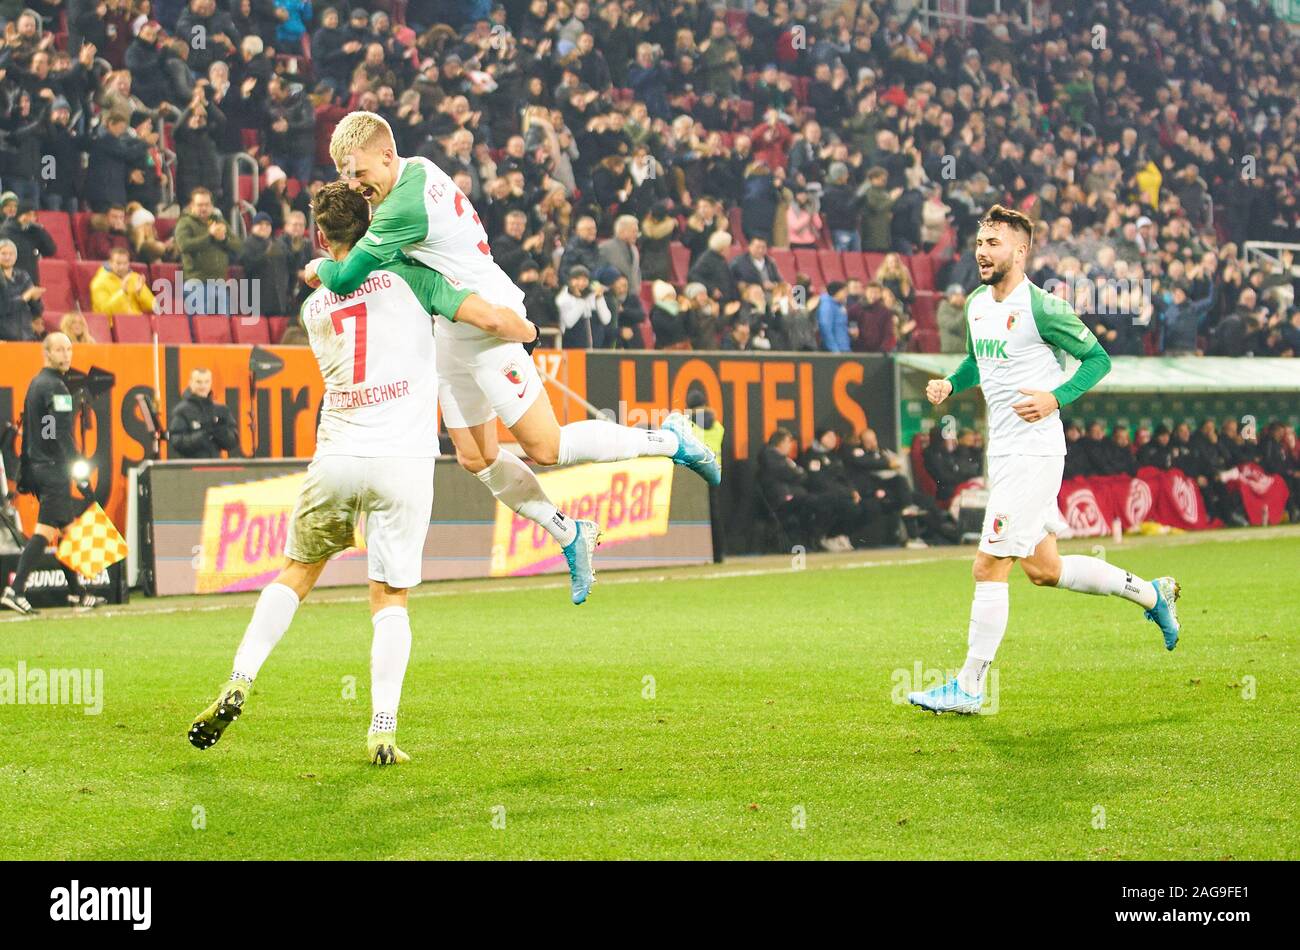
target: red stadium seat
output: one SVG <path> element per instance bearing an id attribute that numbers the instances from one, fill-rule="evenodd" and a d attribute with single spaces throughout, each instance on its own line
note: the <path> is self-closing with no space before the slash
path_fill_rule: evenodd
<path id="1" fill-rule="evenodd" d="M 794 254 L 789 248 L 780 248 L 774 247 L 769 249 L 769 255 L 776 266 L 783 280 L 788 283 L 793 283 L 797 270 Z"/>
<path id="2" fill-rule="evenodd" d="M 83 316 L 89 333 L 97 343 L 113 343 L 114 339 L 109 317 L 100 313 L 84 312 Z"/>
<path id="3" fill-rule="evenodd" d="M 644 311 L 648 315 L 653 307 L 654 303 L 653 298 L 653 282 L 649 281 L 642 281 L 638 291 L 640 300 L 643 306 Z"/>
<path id="4" fill-rule="evenodd" d="M 744 10 L 737 10 L 733 9 L 726 12 L 726 21 L 729 33 L 733 39 L 739 40 L 740 37 L 748 34 L 747 25 L 748 13 Z"/>
<path id="5" fill-rule="evenodd" d="M 268 318 L 252 316 L 235 316 L 230 319 L 230 325 L 233 341 L 239 344 L 258 344 L 267 345 L 271 342 L 270 337 Z"/>
<path id="6" fill-rule="evenodd" d="M 808 276 L 813 290 L 819 293 L 825 288 L 827 282 L 821 271 L 819 259 L 817 251 L 806 249 L 795 249 L 793 253 L 797 272 Z"/>
<path id="7" fill-rule="evenodd" d="M 59 331 L 61 322 L 63 317 L 67 311 L 56 311 L 47 309 L 42 312 L 42 320 L 47 334 Z"/>
<path id="8" fill-rule="evenodd" d="M 282 340 L 290 322 L 290 317 L 267 317 L 269 339 L 270 343 L 274 344 L 278 343 Z"/>
<path id="9" fill-rule="evenodd" d="M 690 265 L 690 249 L 680 242 L 672 241 L 669 246 L 673 273 L 672 282 L 679 286 L 685 283 Z"/>
<path id="10" fill-rule="evenodd" d="M 73 233 L 71 216 L 67 212 L 59 211 L 42 210 L 37 212 L 37 223 L 49 233 L 56 246 L 56 256 L 66 260 L 73 260 L 76 256 L 76 245 Z"/>
<path id="11" fill-rule="evenodd" d="M 932 292 L 922 291 L 917 291 L 910 309 L 910 316 L 917 321 L 918 329 L 937 330 L 937 315 L 938 295 Z"/>
<path id="12" fill-rule="evenodd" d="M 64 311 L 76 309 L 70 262 L 54 258 L 41 258 L 38 262 L 38 284 L 46 290 L 42 302 L 47 310 Z"/>
<path id="13" fill-rule="evenodd" d="M 156 218 L 154 222 L 155 232 L 161 241 L 167 241 L 174 231 L 178 219 L 170 218 Z"/>
<path id="14" fill-rule="evenodd" d="M 738 207 L 731 207 L 728 212 L 728 219 L 734 247 L 738 243 L 742 245 L 747 245 L 748 239 L 743 235 L 742 220 L 742 210 Z"/>
<path id="15" fill-rule="evenodd" d="M 932 257 L 927 254 L 917 254 L 906 258 L 916 290 L 936 290 L 935 283 L 935 269 Z"/>
<path id="16" fill-rule="evenodd" d="M 153 328 L 151 315 L 144 314 L 140 315 L 118 315 L 114 317 L 112 327 L 114 339 L 119 343 L 151 343 L 153 334 Z"/>
<path id="17" fill-rule="evenodd" d="M 840 254 L 833 250 L 818 250 L 817 256 L 822 274 L 827 281 L 846 281 L 847 277 L 843 268 Z"/>
<path id="18" fill-rule="evenodd" d="M 90 233 L 90 221 L 91 213 L 87 211 L 81 211 L 72 214 L 72 227 L 74 239 L 79 257 L 84 254 L 87 246 Z"/>
<path id="19" fill-rule="evenodd" d="M 924 433 L 917 433 L 913 438 L 909 450 L 913 478 L 913 482 L 918 489 L 931 497 L 937 497 L 937 488 L 936 484 L 925 466 L 923 453 L 929 442 L 929 436 Z"/>
<path id="20" fill-rule="evenodd" d="M 857 279 L 865 283 L 869 280 L 869 273 L 861 252 L 849 251 L 843 251 L 841 255 L 843 270 L 847 278 Z"/>
<path id="21" fill-rule="evenodd" d="M 156 262 L 150 265 L 151 279 L 151 284 L 164 281 L 171 285 L 180 271 L 180 264 L 173 262 Z"/>
<path id="22" fill-rule="evenodd" d="M 885 253 L 875 252 L 863 252 L 864 261 L 872 278 L 874 278 L 879 269 L 882 262 L 886 255 Z"/>
<path id="23" fill-rule="evenodd" d="M 927 353 L 935 353 L 939 352 L 940 343 L 937 329 L 929 329 L 918 327 L 913 333 L 913 340 L 916 352 Z"/>
<path id="24" fill-rule="evenodd" d="M 155 316 L 154 321 L 160 343 L 167 344 L 188 344 L 193 342 L 189 319 L 185 314 L 167 314 Z"/>
<path id="25" fill-rule="evenodd" d="M 231 331 L 231 318 L 222 314 L 212 314 L 208 315 L 194 315 L 193 320 L 195 342 L 202 344 L 228 344 L 232 342 Z"/>
<path id="26" fill-rule="evenodd" d="M 640 334 L 644 349 L 651 350 L 655 349 L 656 339 L 653 327 L 651 320 L 645 319 L 639 326 Z"/>

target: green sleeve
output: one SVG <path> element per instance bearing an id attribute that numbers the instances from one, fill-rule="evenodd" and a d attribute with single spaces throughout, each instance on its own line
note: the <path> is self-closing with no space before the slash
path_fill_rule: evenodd
<path id="1" fill-rule="evenodd" d="M 963 360 L 952 374 L 947 377 L 952 386 L 951 396 L 979 384 L 980 380 L 978 364 L 975 358 L 969 326 L 968 313 L 971 300 L 979 290 L 967 296 L 963 312 L 963 320 L 965 324 L 965 331 L 967 352 Z"/>
<path id="2" fill-rule="evenodd" d="M 364 249 L 358 244 L 351 249 L 342 263 L 327 259 L 318 266 L 317 273 L 322 285 L 339 296 L 350 294 L 363 284 L 368 275 L 379 267 L 382 261 Z"/>
<path id="3" fill-rule="evenodd" d="M 424 309 L 432 315 L 440 315 L 454 322 L 456 312 L 465 299 L 475 292 L 469 288 L 457 289 L 438 271 L 413 262 L 390 264 L 387 268 L 403 279 L 415 294 Z"/>
<path id="4" fill-rule="evenodd" d="M 1031 294 L 1033 316 L 1040 336 L 1046 343 L 1070 354 L 1080 361 L 1080 365 L 1070 379 L 1052 392 L 1062 408 L 1077 399 L 1098 383 L 1111 369 L 1111 360 L 1092 332 L 1077 316 L 1068 302 L 1034 287 Z"/>
<path id="5" fill-rule="evenodd" d="M 320 265 L 317 273 L 323 285 L 336 294 L 345 295 L 357 289 L 369 274 L 381 264 L 397 256 L 404 247 L 425 241 L 428 231 L 428 216 L 425 208 L 423 189 L 425 178 L 423 170 L 417 163 L 409 167 L 392 192 L 374 212 L 367 231 L 341 264 L 327 261 Z"/>

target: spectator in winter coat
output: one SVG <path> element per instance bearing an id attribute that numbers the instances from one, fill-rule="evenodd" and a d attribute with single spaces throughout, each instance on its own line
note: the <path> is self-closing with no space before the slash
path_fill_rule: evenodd
<path id="1" fill-rule="evenodd" d="M 848 320 L 845 302 L 847 295 L 847 285 L 840 281 L 832 281 L 820 298 L 817 319 L 823 350 L 830 352 L 851 352 L 851 343 L 848 330 Z"/>

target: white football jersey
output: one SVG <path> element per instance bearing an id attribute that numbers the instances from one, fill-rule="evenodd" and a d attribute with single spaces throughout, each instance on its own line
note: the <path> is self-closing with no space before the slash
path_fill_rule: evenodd
<path id="1" fill-rule="evenodd" d="M 341 297 L 321 286 L 303 304 L 301 318 L 326 386 L 317 439 L 316 455 L 427 458 L 438 455 L 436 416 L 437 380 L 431 312 L 451 318 L 469 291 L 452 288 L 439 274 L 411 263 L 395 262 L 371 273 L 356 291 Z"/>
<path id="2" fill-rule="evenodd" d="M 1015 455 L 1040 456 L 1065 455 L 1065 443 L 1059 410 L 1033 424 L 1020 418 L 1011 406 L 1026 399 L 1021 390 L 1053 391 L 1070 378 L 1063 366 L 1062 350 L 1080 357 L 1097 343 L 1094 336 L 1063 299 L 1051 296 L 1026 278 L 1001 301 L 995 301 L 988 285 L 979 286 L 966 300 L 967 348 L 978 364 L 980 385 L 987 405 L 988 456 Z"/>
<path id="3" fill-rule="evenodd" d="M 400 158 L 398 180 L 393 190 L 374 211 L 369 228 L 357 245 L 384 262 L 401 253 L 443 274 L 458 287 L 469 288 L 493 304 L 506 306 L 525 316 L 524 295 L 492 258 L 488 237 L 470 201 L 445 172 L 425 157 Z M 483 339 L 491 335 L 471 325 L 437 321 L 437 335 L 462 339 Z"/>

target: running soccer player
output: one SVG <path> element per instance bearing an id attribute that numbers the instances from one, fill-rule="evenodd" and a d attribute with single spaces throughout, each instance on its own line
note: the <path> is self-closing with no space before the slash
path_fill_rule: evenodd
<path id="1" fill-rule="evenodd" d="M 720 468 L 715 453 L 693 433 L 689 420 L 679 412 L 668 414 L 661 429 L 630 428 L 602 419 L 559 425 L 530 354 L 538 339 L 506 343 L 464 322 L 438 321 L 435 329 L 440 406 L 460 464 L 475 475 L 510 509 L 540 525 L 560 544 L 569 567 L 573 604 L 585 602 L 595 577 L 592 561 L 600 526 L 566 517 L 548 498 L 532 469 L 511 453 L 499 451 L 493 419 L 499 417 L 531 459 L 540 465 L 615 461 L 644 456 L 664 456 L 699 473 L 712 486 L 720 482 Z M 305 271 L 309 285 L 318 281 L 334 292 L 347 295 L 373 271 L 399 252 L 477 290 L 486 300 L 524 315 L 523 293 L 493 260 L 485 231 L 468 199 L 444 172 L 424 157 L 398 157 L 391 128 L 383 118 L 371 112 L 352 112 L 339 123 L 331 138 L 330 153 L 342 179 L 363 194 L 375 210 L 367 233 L 343 261 L 311 261 Z"/>
<path id="2" fill-rule="evenodd" d="M 1034 584 L 1085 593 L 1123 597 L 1145 608 L 1145 617 L 1159 625 L 1168 651 L 1176 647 L 1180 629 L 1174 606 L 1181 589 L 1171 576 L 1149 582 L 1094 556 L 1059 556 L 1055 533 L 1060 527 L 1056 502 L 1062 480 L 1065 446 L 1059 410 L 1089 390 L 1110 370 L 1110 358 L 1065 301 L 1040 289 L 1024 276 L 1032 235 L 1032 221 L 1022 213 L 995 204 L 980 223 L 975 250 L 981 285 L 966 298 L 967 355 L 952 376 L 928 381 L 927 397 L 936 406 L 955 393 L 979 384 L 987 404 L 990 493 L 979 548 L 972 571 L 975 582 L 966 661 L 955 679 L 927 691 L 908 693 L 908 702 L 936 712 L 977 713 L 982 703 L 985 676 L 1005 632 L 1009 612 L 1008 579 L 1015 561 Z M 1080 365 L 1068 379 L 1058 358 L 1058 349 L 1080 359 Z"/>
<path id="3" fill-rule="evenodd" d="M 412 643 L 406 595 L 421 579 L 422 553 L 432 507 L 434 464 L 437 455 L 435 343 L 429 319 L 463 323 L 508 342 L 533 339 L 536 327 L 509 308 L 492 305 L 468 289 L 457 288 L 435 271 L 408 261 L 392 261 L 374 272 L 351 294 L 340 296 L 320 288 L 305 300 L 301 316 L 326 386 L 315 452 L 289 524 L 285 566 L 274 582 L 262 590 L 235 658 L 232 673 L 214 703 L 193 720 L 188 739 L 199 749 L 209 749 L 241 714 L 257 674 L 331 557 L 353 546 L 358 517 L 364 513 L 373 639 L 371 665 L 373 710 L 367 745 L 370 762 L 381 766 L 409 760 L 396 744 L 396 714 Z M 321 187 L 312 204 L 322 241 L 336 260 L 341 260 L 366 230 L 370 207 L 361 195 L 338 182 Z"/>

